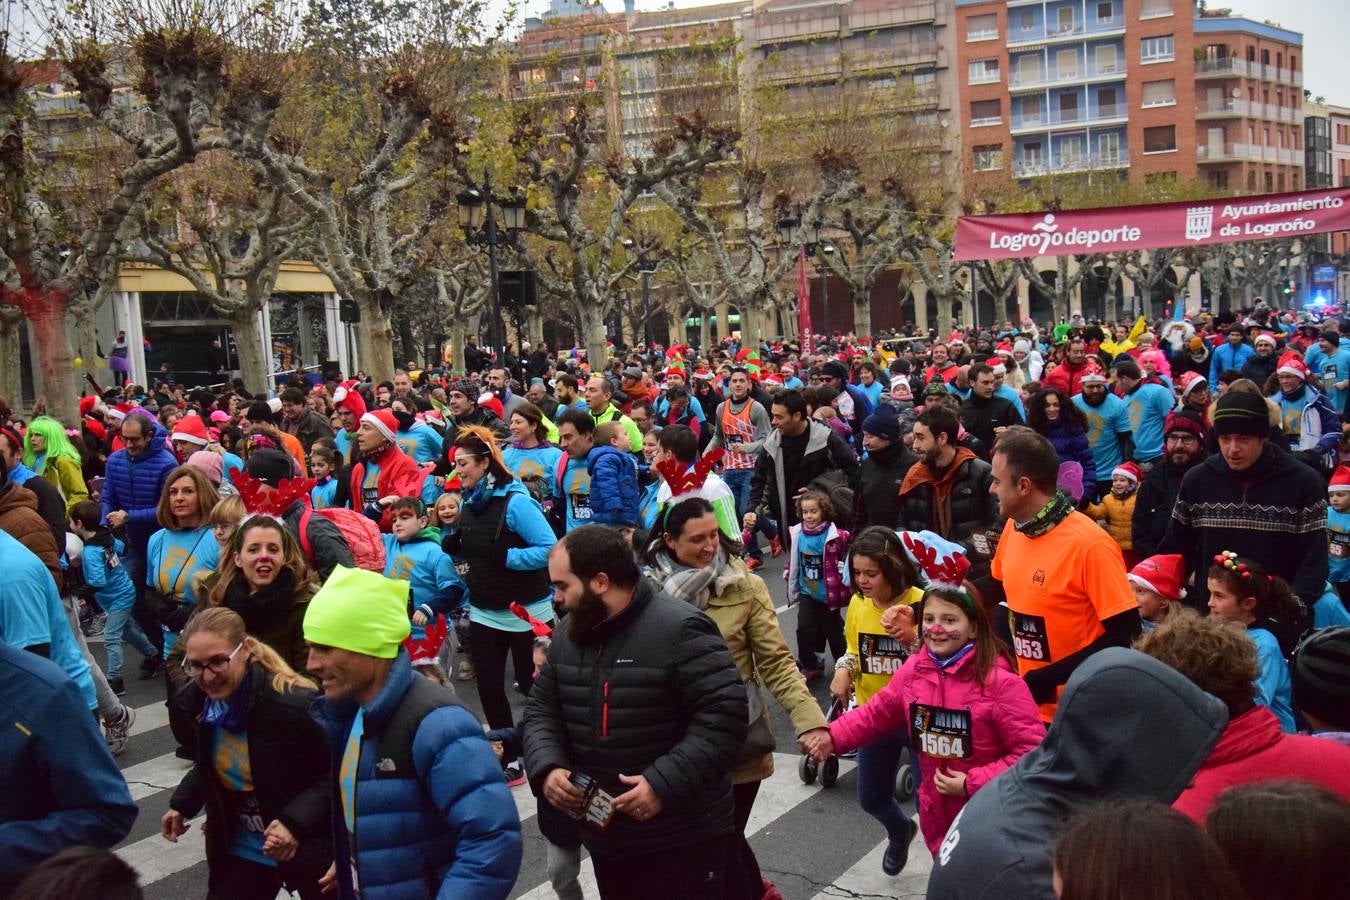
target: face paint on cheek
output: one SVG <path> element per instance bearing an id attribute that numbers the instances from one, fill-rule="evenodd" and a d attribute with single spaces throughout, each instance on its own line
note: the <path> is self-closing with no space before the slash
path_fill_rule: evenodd
<path id="1" fill-rule="evenodd" d="M 949 634 L 943 625 L 935 623 L 924 627 L 924 633 L 925 637 L 942 638 L 949 636 Z"/>

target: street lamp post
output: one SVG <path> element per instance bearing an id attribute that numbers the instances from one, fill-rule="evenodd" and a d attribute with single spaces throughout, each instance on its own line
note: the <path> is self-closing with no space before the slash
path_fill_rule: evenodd
<path id="1" fill-rule="evenodd" d="M 778 218 L 776 225 L 781 245 L 790 246 L 796 241 L 799 228 L 810 227 L 810 239 L 803 244 L 802 254 L 821 260 L 826 256 L 833 254 L 835 249 L 831 243 L 821 241 L 821 230 L 825 224 L 819 217 L 807 226 L 803 224 L 801 208 L 799 204 L 793 213 L 784 214 Z M 818 261 L 816 265 L 817 272 L 821 275 L 824 328 L 828 339 L 830 322 L 827 275 L 828 266 Z"/>
<path id="2" fill-rule="evenodd" d="M 502 357 L 505 353 L 505 324 L 502 317 L 500 281 L 497 254 L 497 247 L 513 245 L 518 231 L 524 226 L 525 200 L 514 192 L 508 197 L 493 198 L 490 173 L 485 171 L 482 189 L 471 184 L 457 197 L 459 223 L 464 231 L 467 244 L 488 250 L 493 315 L 490 342 Z M 498 228 L 497 214 L 499 208 L 504 232 Z"/>

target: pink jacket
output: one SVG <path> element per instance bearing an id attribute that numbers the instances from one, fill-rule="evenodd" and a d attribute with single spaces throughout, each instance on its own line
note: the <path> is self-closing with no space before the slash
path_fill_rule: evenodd
<path id="1" fill-rule="evenodd" d="M 1001 658 L 985 686 L 981 688 L 974 679 L 974 651 L 941 670 L 926 648 L 910 657 L 889 684 L 862 706 L 843 714 L 828 726 L 836 754 L 848 752 L 894 730 L 912 731 L 911 707 L 914 703 L 970 712 L 970 758 L 942 760 L 922 753 L 918 803 L 921 830 L 928 848 L 935 856 L 949 827 L 968 799 L 939 793 L 931 776 L 939 766 L 951 772 L 966 772 L 966 793 L 971 796 L 1043 739 L 1046 732 L 1027 686 Z"/>

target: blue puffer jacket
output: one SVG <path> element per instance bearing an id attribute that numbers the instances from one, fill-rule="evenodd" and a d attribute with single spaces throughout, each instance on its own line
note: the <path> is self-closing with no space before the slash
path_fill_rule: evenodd
<path id="1" fill-rule="evenodd" d="M 1092 448 L 1087 434 L 1078 428 L 1064 424 L 1062 417 L 1059 422 L 1051 424 L 1047 429 L 1045 435 L 1054 447 L 1061 463 L 1074 462 L 1081 463 L 1083 470 L 1083 482 L 1085 490 L 1091 490 L 1096 480 L 1108 480 L 1111 473 L 1100 473 L 1096 471 Z"/>
<path id="2" fill-rule="evenodd" d="M 590 491 L 589 500 L 592 513 L 592 523 L 616 526 L 637 526 L 638 520 L 639 496 L 636 465 L 632 456 L 609 445 L 593 447 L 587 457 L 587 466 L 590 477 Z"/>
<path id="3" fill-rule="evenodd" d="M 128 513 L 127 526 L 128 552 L 143 558 L 149 538 L 160 526 L 156 518 L 156 508 L 167 476 L 178 464 L 174 456 L 166 447 L 167 431 L 156 422 L 153 435 L 145 450 L 135 457 L 125 449 L 114 452 L 106 461 L 105 482 L 100 502 L 105 525 L 109 512 L 123 510 Z"/>
<path id="4" fill-rule="evenodd" d="M 387 758 L 393 748 L 380 742 L 401 704 L 413 701 L 414 679 L 421 681 L 417 692 L 434 686 L 414 675 L 406 651 L 400 650 L 384 686 L 364 712 L 364 731 L 356 774 L 354 839 L 361 900 L 506 899 L 517 879 L 522 853 L 521 829 L 516 807 L 479 721 L 446 695 L 449 705 L 436 707 L 422 717 L 411 740 L 411 757 L 416 777 L 399 777 L 398 762 Z M 333 772 L 340 772 L 343 751 L 358 707 L 351 701 L 328 701 L 320 697 L 311 711 L 330 739 Z M 352 900 L 356 897 L 351 880 L 351 851 L 346 839 L 341 797 L 335 779 L 333 791 L 333 827 L 339 900 Z"/>

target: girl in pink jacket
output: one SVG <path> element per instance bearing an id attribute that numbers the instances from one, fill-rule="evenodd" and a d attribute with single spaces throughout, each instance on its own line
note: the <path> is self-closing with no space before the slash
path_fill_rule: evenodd
<path id="1" fill-rule="evenodd" d="M 834 753 L 845 753 L 898 729 L 909 728 L 919 759 L 918 809 L 923 840 L 934 857 L 950 825 L 968 798 L 1042 740 L 1046 732 L 1027 686 L 1013 671 L 1011 654 L 994 636 L 985 611 L 967 590 L 939 582 L 930 575 L 930 586 L 924 595 L 922 610 L 923 650 L 911 656 L 893 679 L 866 704 L 839 717 L 828 726 Z M 955 581 L 959 583 L 965 567 L 960 566 Z"/>

